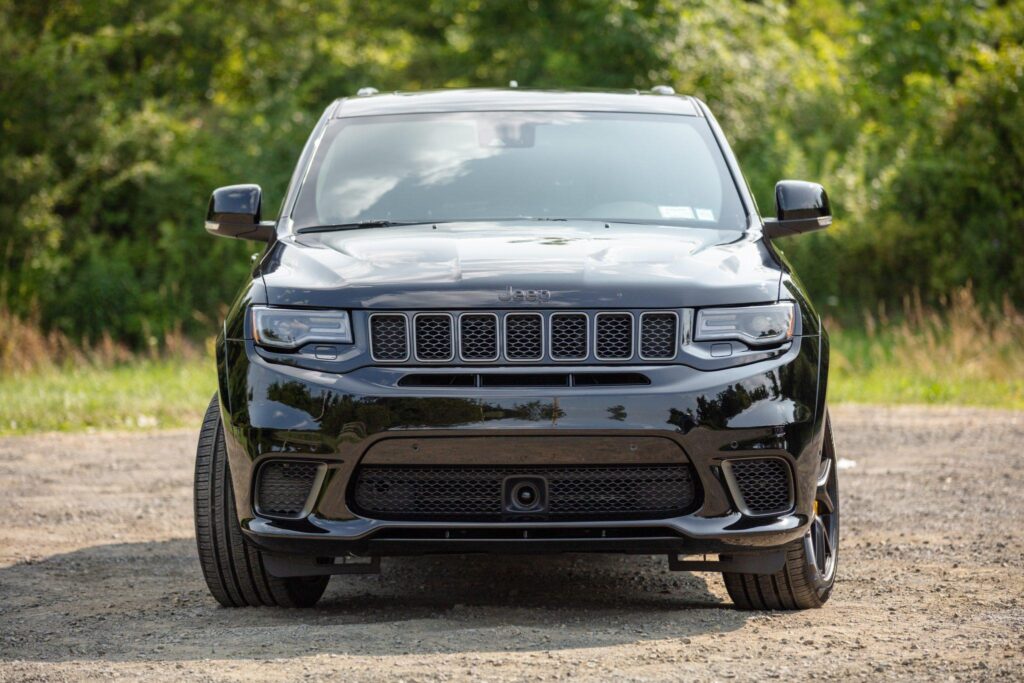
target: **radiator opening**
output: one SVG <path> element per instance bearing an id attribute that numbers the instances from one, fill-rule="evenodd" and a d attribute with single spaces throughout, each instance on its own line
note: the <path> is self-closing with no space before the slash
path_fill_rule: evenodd
<path id="1" fill-rule="evenodd" d="M 421 374 L 410 374 L 406 375 L 399 380 L 398 385 L 404 387 L 472 387 L 476 386 L 476 375 L 472 374 L 450 373 L 423 373 Z"/>
<path id="2" fill-rule="evenodd" d="M 636 385 L 650 385 L 650 379 L 645 375 L 641 373 L 573 373 L 573 382 L 575 386 L 613 386 Z"/>
<path id="3" fill-rule="evenodd" d="M 533 373 L 491 373 L 446 372 L 442 373 L 409 373 L 399 379 L 398 387 L 475 387 L 490 388 L 513 387 L 566 387 L 637 386 L 650 385 L 650 379 L 642 373 L 613 372 L 609 373 L 594 372 L 566 373 L 539 372 Z"/>
<path id="4" fill-rule="evenodd" d="M 570 386 L 570 376 L 565 373 L 531 373 L 527 374 L 509 373 L 499 373 L 497 374 L 481 374 L 479 386 L 484 387 L 545 387 Z"/>

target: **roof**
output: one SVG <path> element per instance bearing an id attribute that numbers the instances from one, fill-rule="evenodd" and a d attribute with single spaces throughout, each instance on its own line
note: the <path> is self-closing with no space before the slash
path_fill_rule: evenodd
<path id="1" fill-rule="evenodd" d="M 692 97 L 639 92 L 634 90 L 615 92 L 509 89 L 461 89 L 415 92 L 395 92 L 343 98 L 334 113 L 335 118 L 380 115 L 433 112 L 484 111 L 579 111 L 649 113 L 701 116 L 700 111 Z"/>

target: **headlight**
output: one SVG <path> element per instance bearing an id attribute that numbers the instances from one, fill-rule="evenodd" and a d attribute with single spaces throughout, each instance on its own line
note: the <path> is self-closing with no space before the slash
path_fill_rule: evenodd
<path id="1" fill-rule="evenodd" d="M 700 341 L 734 339 L 746 342 L 753 345 L 765 345 L 779 343 L 792 338 L 795 319 L 795 311 L 792 303 L 771 304 L 738 308 L 704 309 L 698 312 L 696 323 L 695 340 Z"/>
<path id="2" fill-rule="evenodd" d="M 266 346 L 285 348 L 295 348 L 310 342 L 340 343 L 351 344 L 353 340 L 349 316 L 346 311 L 308 310 L 293 310 L 253 306 L 252 311 L 254 336 L 257 343 Z"/>

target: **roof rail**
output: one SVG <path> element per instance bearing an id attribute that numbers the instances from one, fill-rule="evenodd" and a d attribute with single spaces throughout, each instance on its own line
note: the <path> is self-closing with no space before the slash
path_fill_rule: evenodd
<path id="1" fill-rule="evenodd" d="M 374 95 L 379 93 L 378 89 L 374 87 L 370 86 L 366 86 L 358 89 L 356 95 L 362 97 Z"/>
<path id="2" fill-rule="evenodd" d="M 673 87 L 668 85 L 660 84 L 652 87 L 651 92 L 658 95 L 674 95 L 675 91 Z"/>

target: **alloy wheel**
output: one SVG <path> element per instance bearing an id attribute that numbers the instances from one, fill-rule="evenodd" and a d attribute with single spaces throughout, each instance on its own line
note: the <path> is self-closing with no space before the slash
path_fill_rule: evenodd
<path id="1" fill-rule="evenodd" d="M 825 449 L 818 473 L 812 525 L 805 541 L 808 546 L 808 559 L 813 562 L 823 583 L 831 583 L 836 569 L 839 528 L 838 499 L 838 487 L 835 457 L 833 450 L 828 443 Z"/>

